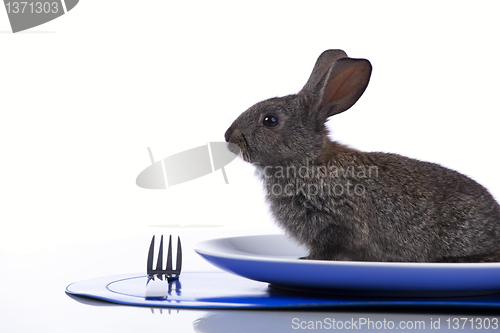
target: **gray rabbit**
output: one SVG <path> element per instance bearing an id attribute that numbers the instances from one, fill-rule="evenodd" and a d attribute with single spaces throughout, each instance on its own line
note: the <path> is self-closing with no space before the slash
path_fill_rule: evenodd
<path id="1" fill-rule="evenodd" d="M 473 180 L 457 172 L 433 163 L 425 162 L 390 153 L 360 151 L 330 140 L 325 123 L 329 117 L 347 110 L 359 99 L 368 85 L 372 68 L 369 60 L 348 58 L 343 50 L 327 50 L 320 55 L 308 81 L 299 93 L 263 101 L 251 107 L 237 118 L 225 134 L 226 141 L 238 145 L 244 160 L 256 165 L 264 184 L 273 217 L 285 232 L 310 249 L 309 255 L 302 259 L 401 262 L 500 262 L 500 207 L 488 191 Z"/>

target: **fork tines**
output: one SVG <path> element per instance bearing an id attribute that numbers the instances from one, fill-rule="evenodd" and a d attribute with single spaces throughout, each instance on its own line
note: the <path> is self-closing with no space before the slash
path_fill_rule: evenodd
<path id="1" fill-rule="evenodd" d="M 154 279 L 155 275 L 161 280 L 163 280 L 165 276 L 168 280 L 177 279 L 179 276 L 181 271 L 182 261 L 182 254 L 180 238 L 179 236 L 177 242 L 177 247 L 176 266 L 174 270 L 172 267 L 172 235 L 169 236 L 169 240 L 166 264 L 166 268 L 163 270 L 163 234 L 161 237 L 156 268 L 153 269 L 155 236 L 153 236 L 151 242 L 148 254 L 147 265 L 147 274 L 149 278 Z"/>

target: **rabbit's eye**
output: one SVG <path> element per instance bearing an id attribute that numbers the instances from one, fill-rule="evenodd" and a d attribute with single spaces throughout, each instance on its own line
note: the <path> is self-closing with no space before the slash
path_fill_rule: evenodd
<path id="1" fill-rule="evenodd" d="M 274 116 L 270 115 L 266 116 L 265 116 L 263 120 L 263 124 L 268 127 L 275 127 L 278 123 L 278 118 Z"/>

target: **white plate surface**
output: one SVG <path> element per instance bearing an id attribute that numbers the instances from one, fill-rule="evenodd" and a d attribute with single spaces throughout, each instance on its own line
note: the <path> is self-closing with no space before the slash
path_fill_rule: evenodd
<path id="1" fill-rule="evenodd" d="M 427 295 L 466 295 L 494 293 L 500 291 L 500 263 L 400 263 L 299 260 L 298 258 L 307 255 L 307 249 L 293 242 L 284 235 L 261 235 L 215 239 L 198 243 L 193 250 L 219 268 L 253 280 L 271 283 L 272 285 L 295 289 L 337 292 L 369 291 L 386 293 L 397 292 Z"/>

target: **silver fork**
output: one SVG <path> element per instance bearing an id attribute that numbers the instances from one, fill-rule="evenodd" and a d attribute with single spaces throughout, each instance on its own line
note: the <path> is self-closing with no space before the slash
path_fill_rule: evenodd
<path id="1" fill-rule="evenodd" d="M 172 235 L 169 236 L 168 252 L 167 253 L 166 267 L 167 268 L 163 269 L 163 234 L 161 237 L 156 268 L 153 269 L 155 236 L 152 237 L 152 239 L 149 250 L 147 262 L 147 274 L 149 279 L 153 279 L 156 275 L 161 281 L 166 277 L 169 281 L 172 280 L 178 279 L 181 272 L 182 262 L 182 251 L 181 246 L 180 237 L 178 237 L 177 244 L 177 253 L 176 266 L 174 270 L 172 267 Z"/>

